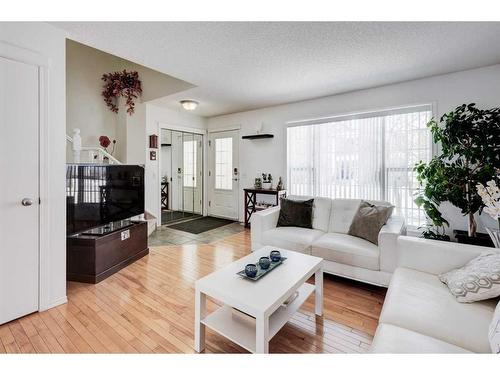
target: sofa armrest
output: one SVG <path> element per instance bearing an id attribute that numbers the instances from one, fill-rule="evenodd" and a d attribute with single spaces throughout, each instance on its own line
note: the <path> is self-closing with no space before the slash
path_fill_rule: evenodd
<path id="1" fill-rule="evenodd" d="M 280 210 L 280 206 L 276 206 L 258 212 L 254 212 L 251 217 L 251 241 L 252 251 L 256 250 L 263 246 L 262 237 L 263 233 L 268 230 L 275 228 L 277 224 Z"/>
<path id="2" fill-rule="evenodd" d="M 403 217 L 399 216 L 391 216 L 385 225 L 381 229 L 378 236 L 378 243 L 380 254 L 380 270 L 383 271 L 393 273 L 397 265 L 397 240 L 400 235 L 406 235 L 406 225 Z"/>
<path id="3" fill-rule="evenodd" d="M 398 240 L 398 267 L 403 267 L 437 275 L 461 267 L 474 258 L 484 252 L 495 251 L 495 249 L 486 247 L 434 240 L 412 237 L 401 236 Z"/>

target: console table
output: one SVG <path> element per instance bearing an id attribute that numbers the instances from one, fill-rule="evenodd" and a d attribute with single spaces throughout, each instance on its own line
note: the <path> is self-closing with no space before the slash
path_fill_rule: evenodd
<path id="1" fill-rule="evenodd" d="M 164 209 L 168 210 L 169 208 L 169 183 L 165 181 L 163 182 L 161 182 L 161 208 Z"/>
<path id="2" fill-rule="evenodd" d="M 264 189 L 248 188 L 244 189 L 245 209 L 245 226 L 247 229 L 250 225 L 250 220 L 251 216 L 254 212 L 268 208 L 269 207 L 261 207 L 257 206 L 257 194 L 272 195 L 276 197 L 276 203 L 273 205 L 278 207 L 280 199 L 286 197 L 286 190 Z"/>

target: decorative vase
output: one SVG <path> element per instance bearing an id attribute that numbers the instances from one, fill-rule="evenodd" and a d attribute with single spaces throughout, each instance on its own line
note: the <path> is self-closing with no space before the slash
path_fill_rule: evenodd
<path id="1" fill-rule="evenodd" d="M 259 264 L 262 269 L 268 269 L 270 267 L 271 261 L 269 258 L 270 257 L 261 257 L 259 260 Z"/>
<path id="2" fill-rule="evenodd" d="M 245 272 L 246 276 L 251 277 L 249 278 L 254 278 L 257 274 L 258 269 L 256 265 L 254 264 L 247 264 L 245 268 Z"/>
<path id="3" fill-rule="evenodd" d="M 492 240 L 496 248 L 500 248 L 500 230 L 498 229 L 491 229 L 487 227 L 486 229 Z"/>
<path id="4" fill-rule="evenodd" d="M 272 262 L 277 262 L 281 260 L 281 254 L 278 250 L 274 250 L 270 252 L 270 257 Z"/>

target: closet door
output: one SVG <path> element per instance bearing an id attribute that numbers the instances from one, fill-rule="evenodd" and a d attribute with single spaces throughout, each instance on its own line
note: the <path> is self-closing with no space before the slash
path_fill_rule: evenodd
<path id="1" fill-rule="evenodd" d="M 0 160 L 0 320 L 1 324 L 38 310 L 39 281 L 39 70 L 37 66 L 6 59 L 0 57 L 0 148 L 2 156 Z"/>

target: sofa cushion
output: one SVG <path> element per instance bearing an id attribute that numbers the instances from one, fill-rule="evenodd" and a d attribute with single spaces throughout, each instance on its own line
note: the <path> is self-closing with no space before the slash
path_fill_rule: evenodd
<path id="1" fill-rule="evenodd" d="M 361 202 L 361 199 L 333 199 L 332 201 L 330 219 L 328 232 L 331 232 L 347 234 L 349 230 L 352 220 L 356 213 Z M 391 206 L 391 204 L 387 202 L 383 201 L 367 200 L 371 204 L 383 206 Z"/>
<path id="2" fill-rule="evenodd" d="M 494 315 L 489 327 L 489 332 L 488 334 L 492 353 L 500 354 L 500 303 L 499 301 L 495 310 Z"/>
<path id="3" fill-rule="evenodd" d="M 318 230 L 295 227 L 277 227 L 277 228 L 265 231 L 262 236 L 264 244 L 272 246 L 280 247 L 285 249 L 292 250 L 308 254 L 310 254 L 310 247 L 313 242 L 324 234 L 324 232 Z"/>
<path id="4" fill-rule="evenodd" d="M 312 222 L 312 228 L 328 232 L 331 210 L 332 203 L 332 199 L 323 197 L 300 196 L 293 195 L 288 197 L 289 199 L 296 200 L 303 200 L 314 199 L 313 205 Z"/>
<path id="5" fill-rule="evenodd" d="M 362 200 L 357 211 L 353 218 L 349 229 L 348 234 L 354 236 L 364 239 L 378 246 L 378 238 L 380 230 L 387 222 L 392 213 L 394 206 L 378 206 Z"/>
<path id="6" fill-rule="evenodd" d="M 312 229 L 312 219 L 313 205 L 314 199 L 304 200 L 295 200 L 282 198 L 280 204 L 280 209 L 279 216 L 277 224 L 278 227 L 300 227 L 305 228 Z"/>
<path id="7" fill-rule="evenodd" d="M 490 347 L 488 339 L 488 327 L 492 319 L 496 302 L 491 300 L 465 304 L 459 303 L 449 292 L 448 288 L 434 275 L 405 268 L 398 268 L 393 274 L 383 307 L 379 322 L 394 325 L 447 342 L 474 352 L 490 352 Z"/>
<path id="8" fill-rule="evenodd" d="M 337 262 L 343 264 L 374 270 L 379 270 L 379 248 L 375 245 L 363 239 L 345 234 L 337 233 L 326 233 L 314 241 L 312 248 L 312 255 L 320 257 L 326 260 Z"/>
<path id="9" fill-rule="evenodd" d="M 312 225 L 313 229 L 317 229 L 326 232 L 328 232 L 329 223 L 331 211 L 332 199 L 328 198 L 320 197 L 314 197 L 313 216 L 313 220 Z"/>
<path id="10" fill-rule="evenodd" d="M 439 275 L 440 280 L 448 285 L 450 292 L 456 297 L 457 301 L 467 303 L 494 298 L 500 296 L 500 253 L 493 252 L 489 253 L 484 253 L 475 258 L 462 267 Z"/>
<path id="11" fill-rule="evenodd" d="M 396 326 L 388 324 L 379 324 L 371 347 L 371 353 L 388 353 L 401 354 L 405 353 L 409 354 L 416 353 L 469 353 L 471 352 L 463 348 L 429 336 L 423 335 L 419 333 Z"/>

